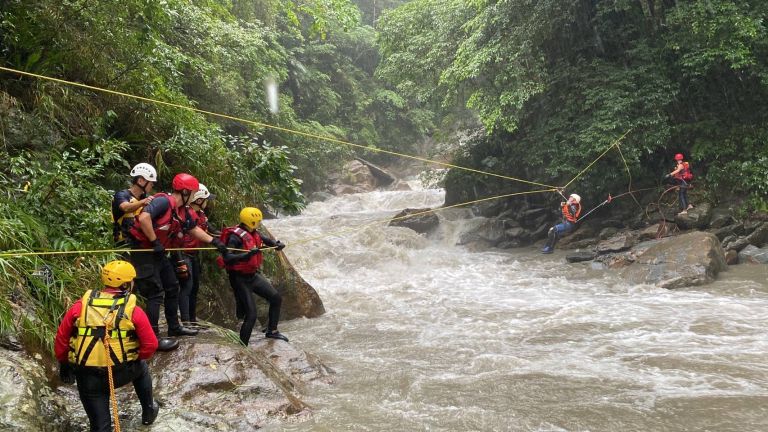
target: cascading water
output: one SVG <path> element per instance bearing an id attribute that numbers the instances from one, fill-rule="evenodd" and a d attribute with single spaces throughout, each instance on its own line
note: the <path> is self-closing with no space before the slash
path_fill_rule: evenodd
<path id="1" fill-rule="evenodd" d="M 299 346 L 318 355 L 337 372 L 334 385 L 311 388 L 309 402 L 317 409 L 314 418 L 304 423 L 278 426 L 280 430 L 313 431 L 470 431 L 768 431 L 768 289 L 765 266 L 737 266 L 722 274 L 718 282 L 706 287 L 671 291 L 647 285 L 632 286 L 609 272 L 596 271 L 586 264 L 566 264 L 561 253 L 542 257 L 534 247 L 507 251 L 471 252 L 455 243 L 464 226 L 477 221 L 458 217 L 455 210 L 441 213 L 440 233 L 430 240 L 406 228 L 388 227 L 384 221 L 404 208 L 439 207 L 443 201 L 442 190 L 379 192 L 344 196 L 310 204 L 302 215 L 265 222 L 271 232 L 290 246 L 285 250 L 296 267 L 321 295 L 328 313 L 318 319 L 284 322 L 280 328 Z"/>

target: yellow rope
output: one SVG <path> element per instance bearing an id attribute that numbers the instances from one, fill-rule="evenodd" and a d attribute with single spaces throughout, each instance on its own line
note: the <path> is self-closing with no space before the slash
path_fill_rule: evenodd
<path id="1" fill-rule="evenodd" d="M 599 160 L 613 148 L 613 147 L 618 145 L 621 141 L 632 129 L 631 127 L 620 137 L 607 147 L 605 151 L 601 154 L 585 168 L 580 172 L 570 181 L 566 185 L 561 187 L 560 189 L 566 189 L 570 185 L 588 170 Z"/>
<path id="2" fill-rule="evenodd" d="M 182 109 L 207 115 L 222 118 L 256 126 L 289 133 L 301 136 L 353 147 L 375 152 L 392 155 L 460 170 L 476 173 L 543 187 L 553 188 L 554 186 L 489 172 L 437 161 L 415 156 L 353 143 L 331 137 L 305 132 L 219 113 L 136 95 L 75 82 L 0 66 L 0 71 L 4 71 L 63 84 L 134 99 L 150 103 Z"/>
<path id="3" fill-rule="evenodd" d="M 337 231 L 314 237 L 302 239 L 292 242 L 292 245 L 307 243 L 327 237 L 358 230 L 387 221 L 395 221 L 458 207 L 474 204 L 481 202 L 514 196 L 538 193 L 557 192 L 557 189 L 553 188 L 519 192 L 484 198 L 456 204 L 450 206 L 437 208 L 393 218 L 382 219 L 366 224 Z M 112 253 L 127 252 L 154 252 L 154 249 L 105 249 L 101 250 L 54 251 L 5 252 L 0 253 L 0 257 L 34 256 L 57 255 L 82 254 Z M 164 249 L 168 251 L 214 250 L 217 248 L 207 247 L 200 247 L 198 248 L 172 248 Z M 247 252 L 250 250 L 231 248 L 227 248 L 232 251 L 243 252 Z M 263 251 L 275 249 L 277 247 L 262 247 Z"/>
<path id="4" fill-rule="evenodd" d="M 291 243 L 293 245 L 307 243 L 327 237 L 333 236 L 337 236 L 341 234 L 363 229 L 383 222 L 400 220 L 453 208 L 459 207 L 486 201 L 509 197 L 513 196 L 557 191 L 554 189 L 542 189 L 538 190 L 520 192 L 488 197 L 472 201 L 464 202 L 444 207 L 440 207 L 398 217 L 382 219 L 365 224 L 325 234 L 321 236 L 312 237 L 298 240 Z"/>
<path id="5" fill-rule="evenodd" d="M 109 343 L 110 335 L 117 311 L 112 311 L 105 319 L 104 323 L 105 325 L 105 335 L 103 339 L 105 349 L 107 364 L 107 370 L 108 380 L 114 423 L 114 432 L 121 432 L 118 407 L 115 390 L 112 367 L 113 366 L 111 356 L 111 347 Z M 112 319 L 108 320 L 111 315 Z"/>
<path id="6" fill-rule="evenodd" d="M 38 251 L 16 252 L 4 252 L 0 253 L 0 258 L 5 257 L 28 256 L 35 255 L 35 256 L 58 255 L 81 254 L 114 253 L 119 253 L 123 252 L 132 253 L 140 252 L 144 253 L 149 252 L 154 252 L 154 249 L 99 249 L 97 250 L 85 250 L 63 251 Z M 167 248 L 166 251 L 191 251 L 212 250 L 216 250 L 216 248 L 210 247 L 200 247 L 196 248 Z M 241 252 L 247 252 L 247 250 L 232 248 L 228 248 L 229 250 Z"/>

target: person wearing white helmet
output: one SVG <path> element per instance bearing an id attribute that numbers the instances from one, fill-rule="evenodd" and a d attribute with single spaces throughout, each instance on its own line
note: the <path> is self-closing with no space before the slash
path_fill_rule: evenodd
<path id="1" fill-rule="evenodd" d="M 133 167 L 130 172 L 131 180 L 131 186 L 127 189 L 118 191 L 114 194 L 111 208 L 113 223 L 113 239 L 116 245 L 121 246 L 127 246 L 127 235 L 134 222 L 134 218 L 140 213 L 143 207 L 151 201 L 152 197 L 148 196 L 157 180 L 157 173 L 154 167 L 147 163 L 139 163 Z"/>
<path id="2" fill-rule="evenodd" d="M 160 306 L 164 305 L 164 312 L 168 329 L 168 338 L 160 338 L 158 350 L 165 351 L 175 349 L 179 342 L 171 338 L 178 336 L 195 336 L 199 331 L 183 327 L 179 319 L 178 299 L 180 289 L 178 275 L 180 271 L 178 267 L 187 265 L 180 259 L 181 253 L 175 250 L 170 255 L 166 249 L 178 249 L 181 245 L 184 234 L 188 233 L 205 244 L 213 244 L 222 254 L 228 250 L 218 239 L 211 236 L 197 226 L 196 213 L 189 211 L 189 206 L 194 195 L 199 189 L 199 181 L 193 176 L 187 173 L 179 173 L 171 181 L 172 193 L 156 193 L 153 199 L 136 218 L 129 232 L 130 241 L 132 249 L 131 259 L 137 271 L 136 284 L 138 293 L 146 299 L 147 313 L 155 334 L 159 336 L 159 326 Z"/>
<path id="3" fill-rule="evenodd" d="M 186 232 L 183 238 L 182 247 L 186 249 L 183 254 L 184 268 L 177 267 L 177 274 L 180 284 L 179 307 L 182 323 L 185 327 L 193 328 L 197 327 L 196 303 L 201 274 L 201 265 L 198 248 L 204 246 L 202 242 Z M 196 216 L 197 227 L 217 238 L 219 233 L 210 233 L 208 218 L 205 212 L 208 202 L 213 196 L 204 184 L 200 183 L 198 191 L 193 196 L 189 207 Z"/>
<path id="4" fill-rule="evenodd" d="M 566 202 L 561 202 L 562 222 L 549 229 L 547 243 L 541 253 L 548 254 L 553 253 L 555 245 L 561 236 L 574 230 L 575 228 L 582 210 L 581 203 L 581 197 L 577 194 L 574 193 L 569 196 Z"/>

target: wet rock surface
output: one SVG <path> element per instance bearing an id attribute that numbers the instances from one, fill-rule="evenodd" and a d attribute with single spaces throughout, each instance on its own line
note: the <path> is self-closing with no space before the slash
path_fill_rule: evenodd
<path id="1" fill-rule="evenodd" d="M 748 245 L 742 250 L 737 254 L 737 259 L 738 263 L 745 264 L 743 263 L 752 264 L 768 264 L 768 247 L 759 248 L 752 245 Z"/>
<path id="2" fill-rule="evenodd" d="M 574 252 L 566 254 L 566 259 L 569 263 L 573 263 L 593 260 L 597 255 L 595 252 L 585 251 L 579 252 Z"/>
<path id="3" fill-rule="evenodd" d="M 157 354 L 150 364 L 155 386 L 156 397 L 163 405 L 155 427 L 168 427 L 177 430 L 199 430 L 200 426 L 212 430 L 252 430 L 278 421 L 298 421 L 310 414 L 308 408 L 301 400 L 297 392 L 304 384 L 315 381 L 329 382 L 331 375 L 327 368 L 290 344 L 283 341 L 263 338 L 260 334 L 254 333 L 250 347 L 241 347 L 210 331 L 193 338 L 186 338 L 175 352 Z"/>
<path id="4" fill-rule="evenodd" d="M 49 384 L 45 369 L 40 362 L 23 352 L 7 350 L 0 348 L 0 430 L 7 431 L 50 431 L 54 432 L 76 430 L 79 421 L 68 419 L 68 404 L 65 398 L 57 394 Z"/>
<path id="5" fill-rule="evenodd" d="M 159 415 L 152 427 L 141 426 L 141 407 L 130 384 L 116 390 L 122 430 L 184 431 L 249 431 L 269 425 L 306 420 L 313 413 L 301 399 L 301 392 L 312 383 L 332 383 L 333 373 L 313 356 L 284 341 L 263 338 L 262 334 L 254 333 L 249 347 L 243 347 L 224 336 L 225 332 L 209 329 L 192 338 L 183 338 L 178 349 L 167 353 L 157 353 L 149 362 L 156 400 L 162 405 Z M 62 385 L 57 389 L 53 405 L 45 397 L 35 396 L 35 400 L 59 408 L 50 418 L 59 420 L 60 428 L 20 427 L 19 431 L 88 431 L 88 422 L 74 385 Z M 48 380 L 44 377 L 38 381 L 42 387 L 48 388 Z M 40 424 L 40 419 L 34 420 L 25 424 Z"/>
<path id="6" fill-rule="evenodd" d="M 439 217 L 433 212 L 428 212 L 432 209 L 426 208 L 418 209 L 408 208 L 395 215 L 389 223 L 389 226 L 398 226 L 408 228 L 420 233 L 426 234 L 435 229 L 439 224 Z"/>
<path id="7" fill-rule="evenodd" d="M 633 283 L 642 283 L 655 284 L 665 288 L 676 288 L 706 284 L 712 282 L 719 272 L 726 268 L 724 252 L 717 237 L 711 233 L 699 232 L 693 232 L 656 241 L 649 248 L 642 250 L 632 250 L 635 257 L 633 264 L 622 271 L 622 275 Z"/>

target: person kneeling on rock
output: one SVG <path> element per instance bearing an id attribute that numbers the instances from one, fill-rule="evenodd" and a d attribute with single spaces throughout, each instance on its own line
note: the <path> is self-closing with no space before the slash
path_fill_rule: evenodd
<path id="1" fill-rule="evenodd" d="M 244 313 L 244 320 L 240 330 L 240 339 L 244 345 L 248 345 L 257 317 L 254 293 L 266 299 L 269 304 L 268 323 L 265 335 L 267 338 L 280 339 L 287 342 L 288 338 L 280 333 L 277 329 L 282 301 L 282 297 L 266 278 L 260 272 L 263 257 L 260 249 L 264 246 L 281 250 L 286 246 L 281 242 L 274 240 L 261 234 L 256 228 L 263 218 L 262 213 L 257 207 L 247 207 L 240 210 L 240 225 L 226 228 L 222 231 L 220 239 L 228 248 L 248 251 L 237 253 L 230 250 L 217 259 L 220 266 L 226 268 L 234 294 L 238 311 Z"/>
<path id="2" fill-rule="evenodd" d="M 68 385 L 76 382 L 79 396 L 89 420 L 91 432 L 105 432 L 112 431 L 110 411 L 110 394 L 117 388 L 132 382 L 142 407 L 142 424 L 147 425 L 154 423 L 159 411 L 159 405 L 153 398 L 152 380 L 146 360 L 152 357 L 158 347 L 158 341 L 146 314 L 136 303 L 136 296 L 131 293 L 136 273 L 132 264 L 126 261 L 111 261 L 103 267 L 101 274 L 104 290 L 90 290 L 67 311 L 59 325 L 54 344 L 55 355 L 60 364 L 59 373 L 61 380 Z"/>
<path id="3" fill-rule="evenodd" d="M 581 198 L 578 194 L 571 194 L 566 202 L 561 202 L 561 209 L 564 221 L 552 227 L 548 232 L 548 240 L 546 246 L 542 249 L 542 253 L 549 254 L 553 252 L 559 237 L 574 230 L 582 209 L 580 204 Z"/>

